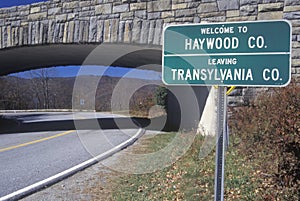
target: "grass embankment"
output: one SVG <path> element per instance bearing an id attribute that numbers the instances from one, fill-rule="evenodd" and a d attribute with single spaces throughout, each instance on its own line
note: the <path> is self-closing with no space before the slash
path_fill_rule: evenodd
<path id="1" fill-rule="evenodd" d="M 225 180 L 225 200 L 272 200 L 296 201 L 300 199 L 300 84 L 291 83 L 288 87 L 277 89 L 270 89 L 259 97 L 247 107 L 238 108 L 233 110 L 231 118 L 229 122 L 232 131 L 230 139 L 230 145 L 226 153 Z M 214 188 L 214 181 L 215 151 L 212 151 L 206 158 L 199 160 L 198 154 L 203 141 L 203 137 L 197 136 L 193 144 L 187 153 L 177 161 L 170 166 L 162 170 L 150 174 L 121 176 L 118 180 L 114 182 L 114 189 L 112 193 L 112 200 L 209 200 L 213 200 Z M 175 136 L 173 134 L 160 135 L 141 141 L 140 151 L 153 152 L 159 148 L 164 146 Z"/>
<path id="2" fill-rule="evenodd" d="M 159 171 L 152 173 L 140 175 L 125 175 L 119 178 L 114 184 L 115 186 L 112 195 L 112 200 L 212 200 L 214 193 L 214 178 L 215 156 L 213 150 L 205 159 L 199 159 L 199 150 L 203 141 L 203 137 L 197 136 L 194 142 L 188 152 L 171 166 Z M 252 162 L 246 159 L 247 157 L 240 155 L 232 143 L 231 144 L 226 155 L 226 175 L 225 186 L 226 190 L 225 195 L 226 200 L 259 200 L 257 195 L 261 181 L 257 177 L 258 172 Z M 162 148 L 171 141 L 175 133 L 158 135 L 141 141 L 140 145 L 136 148 L 143 152 L 153 152 Z"/>

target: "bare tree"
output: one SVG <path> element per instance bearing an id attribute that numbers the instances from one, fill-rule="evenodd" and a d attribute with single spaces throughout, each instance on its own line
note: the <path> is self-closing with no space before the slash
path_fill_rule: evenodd
<path id="1" fill-rule="evenodd" d="M 30 74 L 32 86 L 33 95 L 34 95 L 33 99 L 34 99 L 38 102 L 39 108 L 49 109 L 51 105 L 52 106 L 55 106 L 55 95 L 52 88 L 51 90 L 51 86 L 53 89 L 53 85 L 51 85 L 51 76 L 52 78 L 55 74 L 55 70 L 54 69 L 42 68 L 43 69 L 34 70 L 30 71 Z M 52 105 L 49 104 L 53 103 L 52 104 Z"/>
<path id="2" fill-rule="evenodd" d="M 4 109 L 24 109 L 28 108 L 28 103 L 27 99 L 28 95 L 26 90 L 26 86 L 25 86 L 22 78 L 14 77 L 2 76 L 0 80 L 0 94 L 1 108 Z"/>

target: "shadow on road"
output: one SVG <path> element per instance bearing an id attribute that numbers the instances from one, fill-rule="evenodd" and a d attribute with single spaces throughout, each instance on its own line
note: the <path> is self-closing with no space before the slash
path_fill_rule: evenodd
<path id="1" fill-rule="evenodd" d="M 83 130 L 116 129 L 137 129 L 141 127 L 153 130 L 161 130 L 160 128 L 155 128 L 156 123 L 154 122 L 159 122 L 164 121 L 165 117 L 159 117 L 150 119 L 146 118 L 127 117 L 107 118 L 92 119 L 74 120 L 67 120 L 45 121 L 37 122 L 23 123 L 22 121 L 18 121 L 10 119 L 5 119 L 0 117 L 0 134 L 18 133 L 31 132 L 52 131 L 75 130 Z M 167 130 L 166 125 L 163 130 Z"/>

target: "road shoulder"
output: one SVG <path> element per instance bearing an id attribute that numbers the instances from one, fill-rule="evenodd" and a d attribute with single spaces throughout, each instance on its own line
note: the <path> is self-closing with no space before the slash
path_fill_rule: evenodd
<path id="1" fill-rule="evenodd" d="M 97 163 L 59 182 L 41 190 L 20 200 L 22 201 L 43 200 L 54 200 L 58 201 L 73 200 L 93 200 L 106 201 L 111 199 L 114 181 L 124 174 L 123 173 L 117 172 L 103 165 L 103 162 L 106 160 L 111 160 L 111 158 L 107 158 L 103 161 Z M 139 146 L 140 139 L 138 139 L 135 143 L 127 148 L 120 151 L 121 152 L 127 152 L 129 148 L 129 150 L 133 149 L 137 146 Z M 141 137 L 142 139 L 148 135 L 146 131 L 146 134 Z"/>

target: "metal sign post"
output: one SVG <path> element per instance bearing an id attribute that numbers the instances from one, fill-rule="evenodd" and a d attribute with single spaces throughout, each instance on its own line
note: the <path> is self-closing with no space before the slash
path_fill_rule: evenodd
<path id="1" fill-rule="evenodd" d="M 216 153 L 215 174 L 215 190 L 214 188 L 215 201 L 223 201 L 224 199 L 224 173 L 225 157 L 225 153 L 226 139 L 225 135 L 227 125 L 226 124 L 227 107 L 226 94 L 226 87 L 218 87 L 218 97 L 217 102 L 218 106 L 217 125 L 218 132 L 216 138 Z"/>

